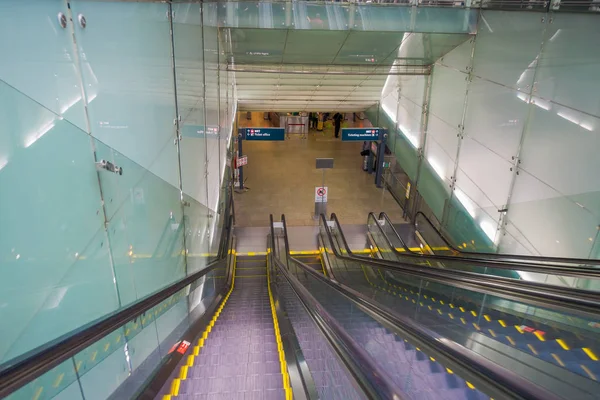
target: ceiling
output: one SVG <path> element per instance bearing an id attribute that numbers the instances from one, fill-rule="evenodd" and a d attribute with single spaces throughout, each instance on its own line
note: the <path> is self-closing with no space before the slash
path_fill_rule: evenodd
<path id="1" fill-rule="evenodd" d="M 228 68 L 235 71 L 239 110 L 303 111 L 361 111 L 376 103 L 380 98 L 381 90 L 393 65 L 393 74 L 419 74 L 428 73 L 426 67 L 471 36 L 464 34 L 447 34 L 390 32 L 305 30 L 281 29 L 228 29 L 225 35 L 228 40 L 227 52 Z"/>

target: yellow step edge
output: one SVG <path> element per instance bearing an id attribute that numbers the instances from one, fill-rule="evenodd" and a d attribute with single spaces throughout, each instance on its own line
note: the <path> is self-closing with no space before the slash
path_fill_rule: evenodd
<path id="1" fill-rule="evenodd" d="M 556 342 L 565 350 L 570 350 L 570 348 L 564 340 L 560 339 L 556 339 Z"/>
<path id="2" fill-rule="evenodd" d="M 595 361 L 599 361 L 599 359 L 591 349 L 586 347 L 583 347 L 582 349 L 587 356 L 592 360 Z"/>
<path id="3" fill-rule="evenodd" d="M 559 356 L 554 353 L 551 353 L 551 355 L 556 361 L 560 366 L 564 367 L 565 365 L 563 361 L 561 360 Z"/>
<path id="4" fill-rule="evenodd" d="M 64 373 L 60 373 L 62 374 L 59 374 L 53 385 L 55 388 L 59 386 L 63 379 L 65 374 Z"/>
<path id="5" fill-rule="evenodd" d="M 580 366 L 588 375 L 592 380 L 596 381 L 597 379 L 595 375 L 588 367 L 582 364 L 580 364 Z"/>
<path id="6" fill-rule="evenodd" d="M 527 344 L 528 347 L 533 354 L 537 356 L 538 354 L 538 353 L 534 347 L 530 344 Z"/>
<path id="7" fill-rule="evenodd" d="M 177 396 L 179 392 L 180 384 L 180 380 L 179 378 L 175 378 L 172 383 L 171 385 L 170 392 L 171 396 Z"/>
<path id="8" fill-rule="evenodd" d="M 210 332 L 233 290 L 235 282 L 235 265 L 234 263 L 233 272 L 233 278 L 231 287 L 213 316 L 206 329 L 203 333 L 201 338 L 198 339 L 198 345 L 193 348 L 192 354 L 188 355 L 186 362 L 186 364 L 180 367 L 179 377 L 173 379 L 171 386 L 171 394 L 163 397 L 163 400 L 170 400 L 171 396 L 176 397 L 179 392 L 180 382 L 187 379 L 188 368 L 194 366 L 195 357 L 200 354 L 198 353 L 203 346 L 208 337 L 208 333 Z"/>
<path id="9" fill-rule="evenodd" d="M 40 397 L 43 391 L 43 387 L 38 387 L 38 388 L 35 393 L 33 397 L 33 400 L 38 400 Z"/>
<path id="10" fill-rule="evenodd" d="M 520 326 L 516 325 L 514 326 L 517 331 L 521 334 L 525 333 L 524 332 L 522 328 Z"/>
<path id="11" fill-rule="evenodd" d="M 179 377 L 181 380 L 185 380 L 187 377 L 188 369 L 189 367 L 185 365 L 180 368 L 180 372 Z"/>

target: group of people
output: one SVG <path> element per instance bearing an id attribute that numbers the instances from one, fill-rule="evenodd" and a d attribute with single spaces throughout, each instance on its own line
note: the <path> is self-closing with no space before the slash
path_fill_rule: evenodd
<path id="1" fill-rule="evenodd" d="M 323 123 L 329 119 L 331 113 L 324 113 L 311 112 L 309 115 L 309 129 L 318 129 L 319 125 L 319 121 L 322 121 Z M 334 128 L 335 137 L 338 139 L 341 128 L 341 124 L 344 119 L 343 114 L 336 112 L 331 118 L 333 122 Z"/>

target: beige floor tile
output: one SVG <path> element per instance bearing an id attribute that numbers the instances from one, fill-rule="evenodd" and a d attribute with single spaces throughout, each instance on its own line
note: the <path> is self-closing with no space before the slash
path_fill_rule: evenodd
<path id="1" fill-rule="evenodd" d="M 323 177 L 322 172 L 315 169 L 315 158 L 334 157 L 334 169 L 326 171 L 325 184 L 328 188 L 328 213 L 334 212 L 343 224 L 366 224 L 368 212 L 387 212 L 394 222 L 403 222 L 401 209 L 387 190 L 378 189 L 374 183 L 374 176 L 362 171 L 361 143 L 342 143 L 340 139 L 335 139 L 330 129 L 325 132 L 310 131 L 307 139 L 301 139 L 297 136 L 287 139 L 283 142 L 243 142 L 244 155 L 248 155 L 248 164 L 244 169 L 244 175 L 249 191 L 234 194 L 236 205 L 236 225 L 241 226 L 267 226 L 271 213 L 277 221 L 283 213 L 289 226 L 302 226 L 313 225 L 317 223 L 312 217 L 314 210 L 314 191 L 316 186 L 321 186 Z M 264 121 L 261 113 L 252 113 L 252 121 L 240 118 L 240 126 L 269 126 L 269 121 Z M 364 123 L 357 122 L 356 127 Z"/>

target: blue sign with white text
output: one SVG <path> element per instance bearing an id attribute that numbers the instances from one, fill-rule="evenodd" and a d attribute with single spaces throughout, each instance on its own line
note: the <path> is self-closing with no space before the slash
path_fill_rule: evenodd
<path id="1" fill-rule="evenodd" d="M 205 127 L 198 125 L 184 125 L 180 127 L 181 136 L 185 137 L 198 138 L 205 138 Z M 207 126 L 206 129 L 206 137 L 209 139 L 217 139 L 219 134 L 219 130 L 218 126 Z"/>
<path id="2" fill-rule="evenodd" d="M 243 137 L 245 140 L 256 141 L 285 141 L 285 128 L 261 128 L 263 127 L 254 128 L 250 127 L 245 129 L 243 133 Z"/>
<path id="3" fill-rule="evenodd" d="M 379 128 L 342 128 L 342 141 L 375 141 L 380 140 L 380 132 L 383 131 Z"/>

